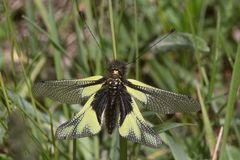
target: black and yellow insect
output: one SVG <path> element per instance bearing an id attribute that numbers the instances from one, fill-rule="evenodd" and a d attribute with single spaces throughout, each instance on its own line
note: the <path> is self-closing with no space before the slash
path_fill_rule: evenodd
<path id="1" fill-rule="evenodd" d="M 111 134 L 114 128 L 118 127 L 120 135 L 128 140 L 146 145 L 152 147 L 160 147 L 161 141 L 158 133 L 154 131 L 144 119 L 138 108 L 136 101 L 139 101 L 147 109 L 165 114 L 169 114 L 177 112 L 194 112 L 200 109 L 199 103 L 191 97 L 184 95 L 162 90 L 143 83 L 133 79 L 126 79 L 125 76 L 126 66 L 123 62 L 117 61 L 113 61 L 108 68 L 108 74 L 105 76 L 94 76 L 83 79 L 71 80 L 47 81 L 43 81 L 34 85 L 33 90 L 34 94 L 43 96 L 47 96 L 50 98 L 64 103 L 75 104 L 86 102 L 80 112 L 75 115 L 72 119 L 59 126 L 56 131 L 56 139 L 71 139 L 92 136 L 101 131 L 103 124 L 107 129 L 108 133 Z"/>

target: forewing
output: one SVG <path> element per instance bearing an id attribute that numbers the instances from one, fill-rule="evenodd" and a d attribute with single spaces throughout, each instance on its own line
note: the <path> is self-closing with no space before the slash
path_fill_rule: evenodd
<path id="1" fill-rule="evenodd" d="M 80 138 L 90 136 L 92 136 L 98 133 L 101 129 L 101 125 L 98 119 L 96 112 L 91 105 L 94 99 L 94 95 L 92 95 L 85 104 L 81 111 L 70 120 L 64 123 L 57 128 L 56 133 L 56 138 L 59 139 L 69 139 Z"/>
<path id="2" fill-rule="evenodd" d="M 105 79 L 101 76 L 93 76 L 88 78 L 73 80 L 64 80 L 48 81 L 44 81 L 37 83 L 33 86 L 33 94 L 37 96 L 46 96 L 54 100 L 64 103 L 72 104 L 76 104 L 80 103 L 84 100 L 85 100 L 100 89 Z"/>
<path id="3" fill-rule="evenodd" d="M 120 105 L 125 108 L 129 108 L 130 107 L 126 105 L 131 105 L 132 110 L 125 115 L 127 116 L 124 116 L 122 121 L 121 123 L 121 118 L 119 118 L 119 131 L 120 135 L 128 140 L 152 147 L 156 148 L 160 147 L 160 146 L 162 143 L 159 136 L 145 121 L 142 116 L 134 99 L 132 97 L 130 103 L 126 103 L 125 99 L 122 99 Z"/>
<path id="4" fill-rule="evenodd" d="M 128 92 L 135 98 L 139 100 L 147 109 L 165 114 L 170 114 L 178 112 L 195 112 L 200 110 L 200 105 L 196 100 L 189 96 L 175 93 L 159 89 L 148 85 L 136 80 L 130 79 L 128 79 L 125 84 Z"/>

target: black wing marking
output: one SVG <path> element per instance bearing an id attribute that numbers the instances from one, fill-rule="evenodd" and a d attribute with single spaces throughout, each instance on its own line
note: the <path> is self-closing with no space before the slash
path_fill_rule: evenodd
<path id="1" fill-rule="evenodd" d="M 125 81 L 125 84 L 128 92 L 135 98 L 139 100 L 143 105 L 145 107 L 150 110 L 159 112 L 165 114 L 170 114 L 178 112 L 195 112 L 200 110 L 200 105 L 196 100 L 191 97 L 184 95 L 171 92 L 159 89 L 148 85 L 136 80 L 130 79 L 129 79 Z"/>
<path id="2" fill-rule="evenodd" d="M 90 97 L 90 96 L 96 92 L 101 88 L 103 83 L 106 79 L 101 76 L 93 76 L 88 78 L 73 80 L 64 80 L 48 81 L 44 81 L 37 83 L 33 86 L 33 94 L 37 96 L 46 96 L 52 99 L 63 103 L 74 104 L 78 104 Z"/>

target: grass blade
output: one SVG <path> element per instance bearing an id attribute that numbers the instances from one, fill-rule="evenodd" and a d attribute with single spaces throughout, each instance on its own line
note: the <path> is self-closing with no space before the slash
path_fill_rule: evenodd
<path id="1" fill-rule="evenodd" d="M 224 125 L 224 129 L 222 143 L 220 153 L 220 160 L 222 160 L 226 159 L 226 151 L 225 153 L 227 141 L 229 130 L 231 126 L 231 123 L 233 115 L 234 104 L 236 100 L 237 94 L 238 89 L 240 84 L 240 74 L 239 70 L 240 66 L 240 45 L 239 43 L 238 47 L 235 61 L 232 76 L 230 86 L 229 94 L 226 108 L 226 112 Z"/>
<path id="2" fill-rule="evenodd" d="M 172 137 L 165 133 L 161 133 L 160 136 L 161 138 L 164 142 L 165 143 L 170 147 L 172 153 L 175 160 L 190 160 L 190 158 L 187 154 L 178 143 L 175 142 Z"/>
<path id="3" fill-rule="evenodd" d="M 202 115 L 204 127 L 206 133 L 206 137 L 205 137 L 211 154 L 212 155 L 215 143 L 215 137 L 213 133 L 213 131 L 209 117 L 207 112 L 206 107 L 204 102 L 205 102 L 200 91 L 199 85 L 198 87 L 197 85 L 197 90 L 199 99 L 201 106 Z"/>
<path id="4" fill-rule="evenodd" d="M 9 115 L 11 112 L 11 110 L 8 98 L 5 87 L 2 76 L 1 71 L 0 73 L 0 84 L 1 88 L 4 98 L 6 105 L 6 107 Z"/>

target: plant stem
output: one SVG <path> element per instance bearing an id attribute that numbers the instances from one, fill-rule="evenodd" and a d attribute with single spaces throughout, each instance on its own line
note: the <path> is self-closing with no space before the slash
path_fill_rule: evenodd
<path id="1" fill-rule="evenodd" d="M 136 61 L 136 70 L 135 75 L 136 73 L 136 79 L 139 80 L 139 62 L 138 57 L 139 57 L 138 42 L 138 31 L 137 16 L 137 4 L 136 0 L 134 0 L 134 22 L 135 34 L 135 38 L 134 36 L 135 40 L 135 47 L 136 53 L 135 51 Z"/>
<path id="2" fill-rule="evenodd" d="M 113 57 L 115 61 L 117 58 L 116 48 L 115 33 L 114 29 L 113 16 L 112 6 L 112 2 L 113 1 L 109 0 L 109 7 L 110 21 L 111 29 L 112 41 L 113 45 L 112 43 L 113 47 Z"/>
<path id="3" fill-rule="evenodd" d="M 125 139 L 119 135 L 120 139 L 120 160 L 126 160 L 127 158 L 127 143 L 126 139 Z"/>

